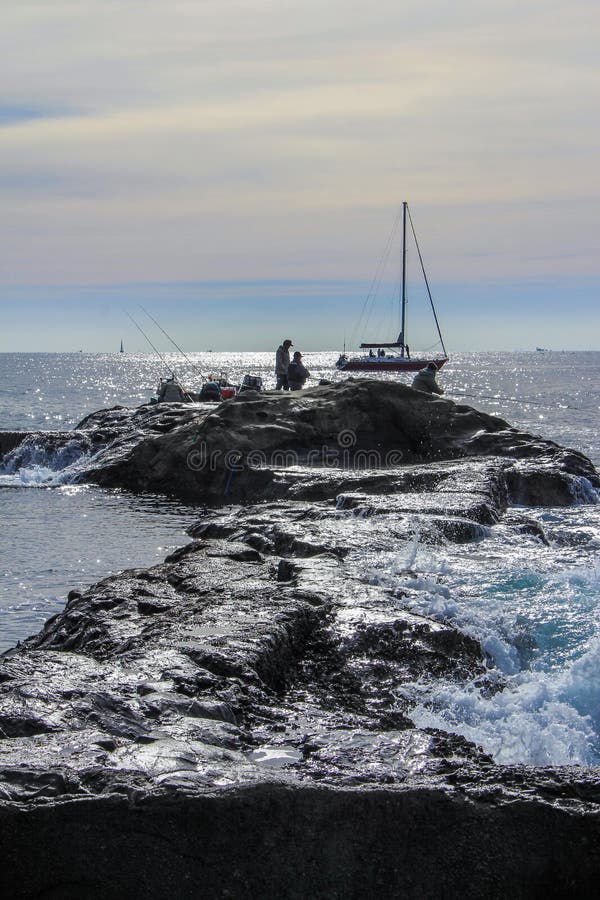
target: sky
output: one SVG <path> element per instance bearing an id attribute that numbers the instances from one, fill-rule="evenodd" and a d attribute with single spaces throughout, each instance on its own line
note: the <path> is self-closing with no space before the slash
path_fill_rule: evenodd
<path id="1" fill-rule="evenodd" d="M 0 7 L 0 351 L 111 351 L 123 339 L 131 350 L 149 349 L 126 313 L 142 321 L 145 307 L 186 351 L 209 349 L 263 350 L 289 336 L 304 350 L 340 349 L 344 341 L 394 339 L 397 333 L 397 280 L 399 252 L 394 245 L 370 321 L 359 319 L 402 200 L 409 203 L 447 348 L 455 351 L 511 349 L 600 349 L 600 55 L 600 7 L 595 0 L 376 0 L 20 0 Z M 418 280 L 418 258 L 409 248 L 409 343 L 426 349 L 436 341 Z M 358 321 L 377 333 L 356 333 Z"/>

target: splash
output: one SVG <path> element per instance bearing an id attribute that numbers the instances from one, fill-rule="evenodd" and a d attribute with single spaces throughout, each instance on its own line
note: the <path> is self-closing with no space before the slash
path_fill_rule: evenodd
<path id="1" fill-rule="evenodd" d="M 583 505 L 584 504 L 596 504 L 600 503 L 600 493 L 585 476 L 573 475 L 568 475 L 569 485 L 569 491 L 575 504 Z"/>
<path id="2" fill-rule="evenodd" d="M 467 684 L 440 680 L 402 685 L 401 695 L 411 706 L 410 715 L 417 725 L 461 734 L 491 755 L 498 764 L 561 765 L 598 765 L 600 761 L 600 565 L 593 525 L 595 518 L 589 520 L 585 546 L 543 546 L 533 538 L 529 541 L 498 525 L 484 546 L 434 549 L 408 541 L 400 553 L 389 555 L 384 566 L 372 571 L 370 579 L 393 590 L 399 604 L 410 611 L 453 626 L 479 641 L 489 672 L 485 687 L 478 678 Z M 554 511 L 555 528 L 572 528 L 574 510 Z M 489 682 L 500 689 L 489 691 Z"/>
<path id="3" fill-rule="evenodd" d="M 41 487 L 56 486 L 75 482 L 98 449 L 97 445 L 93 450 L 88 437 L 84 435 L 68 436 L 50 435 L 31 435 L 3 458 L 0 468 L 0 486 L 9 487 Z"/>
<path id="4" fill-rule="evenodd" d="M 504 689 L 489 697 L 474 683 L 466 687 L 445 683 L 430 691 L 416 685 L 407 690 L 406 695 L 412 702 L 411 718 L 421 727 L 433 727 L 461 734 L 491 755 L 498 764 L 561 765 L 597 765 L 600 761 L 600 746 L 598 735 L 600 730 L 599 643 L 562 674 L 554 676 L 544 673 L 524 672 L 508 680 Z"/>

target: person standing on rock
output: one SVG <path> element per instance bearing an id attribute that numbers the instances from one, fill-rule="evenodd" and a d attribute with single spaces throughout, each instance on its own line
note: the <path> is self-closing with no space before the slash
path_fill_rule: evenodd
<path id="1" fill-rule="evenodd" d="M 428 393 L 442 394 L 445 392 L 436 382 L 437 365 L 431 361 L 426 367 L 419 371 L 413 380 L 412 387 L 417 390 Z"/>
<path id="2" fill-rule="evenodd" d="M 298 350 L 294 354 L 293 359 L 288 368 L 288 377 L 289 389 L 292 391 L 301 390 L 306 381 L 310 377 L 310 373 L 302 363 L 302 355 Z"/>
<path id="3" fill-rule="evenodd" d="M 278 348 L 276 352 L 275 372 L 276 380 L 276 390 L 289 390 L 288 377 L 288 370 L 290 363 L 290 355 L 289 350 L 293 345 L 291 339 L 285 339 Z"/>

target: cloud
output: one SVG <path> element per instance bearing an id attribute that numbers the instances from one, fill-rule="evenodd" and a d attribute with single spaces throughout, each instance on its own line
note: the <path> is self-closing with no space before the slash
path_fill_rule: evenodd
<path id="1" fill-rule="evenodd" d="M 446 277 L 461 278 L 598 271 L 590 234 L 597 228 L 599 127 L 597 123 L 598 85 L 595 45 L 599 15 L 595 5 L 584 2 L 428 2 L 328 3 L 255 0 L 218 3 L 93 0 L 42 3 L 23 0 L 2 11 L 1 49 L 6 73 L 5 100 L 0 162 L 4 219 L 2 268 L 6 281 L 57 281 L 253 277 L 369 277 L 400 200 L 414 201 L 428 253 Z M 550 251 L 559 238 L 569 252 L 561 257 Z"/>

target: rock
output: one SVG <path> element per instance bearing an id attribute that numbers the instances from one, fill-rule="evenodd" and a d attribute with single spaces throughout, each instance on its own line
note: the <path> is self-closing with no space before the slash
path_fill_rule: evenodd
<path id="1" fill-rule="evenodd" d="M 415 728 L 400 698 L 403 679 L 435 678 L 440 666 L 459 680 L 486 671 L 478 646 L 451 628 L 391 607 L 386 589 L 365 585 L 369 602 L 349 619 L 344 564 L 338 557 L 273 558 L 275 569 L 237 552 L 238 543 L 222 537 L 187 545 L 186 552 L 162 565 L 110 577 L 70 602 L 66 610 L 4 662 L 0 698 L 3 720 L 14 723 L 0 744 L 0 818 L 3 834 L 0 883 L 6 896 L 99 896 L 196 897 L 199 883 L 207 896 L 264 897 L 524 896 L 563 891 L 574 882 L 582 897 L 594 890 L 600 856 L 599 788 L 594 772 L 501 768 L 463 738 Z M 139 607 L 151 596 L 160 607 L 160 626 Z M 254 535 L 267 525 L 252 508 L 246 512 Z"/>
<path id="2" fill-rule="evenodd" d="M 68 596 L 65 609 L 3 660 L 0 670 L 0 887 L 5 897 L 142 897 L 326 898 L 594 896 L 600 874 L 600 789 L 596 769 L 497 766 L 481 749 L 457 735 L 414 726 L 407 685 L 448 680 L 493 694 L 504 690 L 477 642 L 449 624 L 409 612 L 406 600 L 421 576 L 410 568 L 386 577 L 366 577 L 359 561 L 392 552 L 398 542 L 413 538 L 429 544 L 482 540 L 499 522 L 527 541 L 547 538 L 529 513 L 509 508 L 516 503 L 578 502 L 599 480 L 590 462 L 580 455 L 516 431 L 500 420 L 400 387 L 371 381 L 315 387 L 298 397 L 249 393 L 210 410 L 185 404 L 103 411 L 81 422 L 83 438 L 96 448 L 85 477 L 107 485 L 165 491 L 208 504 L 190 531 L 191 541 L 153 568 L 128 570 Z M 202 445 L 207 462 L 203 469 L 189 463 Z M 249 453 L 260 450 L 266 465 L 249 466 Z M 525 634 L 519 653 L 531 653 Z"/>
<path id="3" fill-rule="evenodd" d="M 65 610 L 5 659 L 0 677 L 0 820 L 4 832 L 0 882 L 7 897 L 41 894 L 118 897 L 125 889 L 149 897 L 196 897 L 199 881 L 209 896 L 260 897 L 301 896 L 329 897 L 376 896 L 526 896 L 576 883 L 582 894 L 594 884 L 600 859 L 600 792 L 595 772 L 499 767 L 465 739 L 413 726 L 402 684 L 447 675 L 459 682 L 486 679 L 485 660 L 477 643 L 449 626 L 409 613 L 384 584 L 359 583 L 360 596 L 353 599 L 344 557 L 359 538 L 347 522 L 370 524 L 373 545 L 379 547 L 398 518 L 387 495 L 360 493 L 337 503 L 294 501 L 209 512 L 194 529 L 203 535 L 157 567 L 120 573 L 71 598 Z M 474 479 L 495 517 L 501 514 L 494 479 L 502 479 L 503 467 L 472 460 Z M 411 484 L 442 487 L 457 475 L 454 464 L 441 464 L 429 479 L 414 477 Z M 316 552 L 307 555 L 296 529 L 312 527 Z M 478 506 L 466 494 L 463 513 L 477 515 Z M 248 546 L 262 537 L 260 554 Z M 354 515 L 365 507 L 373 510 L 368 517 Z"/>
<path id="4" fill-rule="evenodd" d="M 174 494 L 183 499 L 217 504 L 279 498 L 292 491 L 295 496 L 332 496 L 332 482 L 349 481 L 352 475 L 356 484 L 380 479 L 382 492 L 386 489 L 386 471 L 404 471 L 408 465 L 478 456 L 501 457 L 512 462 L 509 489 L 515 496 L 526 493 L 527 501 L 545 503 L 547 496 L 566 497 L 573 488 L 573 476 L 586 478 L 595 487 L 600 486 L 597 475 L 589 460 L 574 451 L 567 451 L 552 442 L 517 431 L 500 419 L 393 382 L 349 379 L 338 384 L 317 386 L 298 394 L 243 394 L 216 407 L 209 404 L 163 404 L 128 410 L 101 411 L 80 423 L 88 435 L 114 433 L 114 441 L 94 458 L 83 478 L 106 486 Z M 303 467 L 305 474 L 294 473 L 293 466 Z"/>

